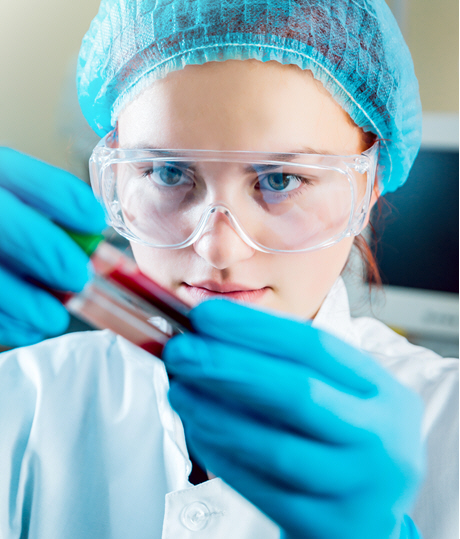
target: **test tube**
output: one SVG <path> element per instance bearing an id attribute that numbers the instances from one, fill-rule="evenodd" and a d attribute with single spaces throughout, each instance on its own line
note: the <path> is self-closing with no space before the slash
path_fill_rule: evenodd
<path id="1" fill-rule="evenodd" d="M 165 344 L 173 335 L 187 331 L 193 331 L 188 315 L 190 307 L 168 291 L 141 273 L 134 260 L 113 246 L 102 240 L 102 236 L 90 236 L 67 232 L 90 256 L 95 273 L 93 280 L 79 294 L 56 293 L 69 312 L 98 329 L 109 329 L 136 345 L 159 357 Z"/>

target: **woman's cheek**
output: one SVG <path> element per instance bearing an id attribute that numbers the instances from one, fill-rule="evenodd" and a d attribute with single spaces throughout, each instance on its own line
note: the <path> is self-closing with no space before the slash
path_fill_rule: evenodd
<path id="1" fill-rule="evenodd" d="M 280 311 L 289 313 L 304 319 L 310 319 L 315 316 L 330 289 L 341 273 L 347 261 L 353 242 L 353 238 L 346 238 L 334 246 L 322 250 L 299 254 L 285 255 L 274 255 L 278 258 L 273 263 L 269 273 L 275 276 L 275 293 L 272 300 L 275 304 L 266 306 Z"/>
<path id="2" fill-rule="evenodd" d="M 157 249 L 132 242 L 131 247 L 136 261 L 141 271 L 157 283 L 174 292 L 183 280 L 183 276 L 178 270 L 187 266 L 187 256 L 186 249 L 175 250 L 163 249 Z"/>

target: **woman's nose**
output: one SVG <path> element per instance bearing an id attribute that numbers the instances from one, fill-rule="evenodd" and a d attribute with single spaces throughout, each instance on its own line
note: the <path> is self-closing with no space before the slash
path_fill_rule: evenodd
<path id="1" fill-rule="evenodd" d="M 237 263 L 250 258 L 254 254 L 255 250 L 246 243 L 238 234 L 231 224 L 228 218 L 223 214 L 219 212 L 211 217 L 204 232 L 194 244 L 194 248 L 197 254 L 218 270 L 223 270 Z"/>

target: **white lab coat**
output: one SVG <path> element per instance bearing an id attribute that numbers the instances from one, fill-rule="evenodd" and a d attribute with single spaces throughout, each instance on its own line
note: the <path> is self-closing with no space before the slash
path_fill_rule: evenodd
<path id="1" fill-rule="evenodd" d="M 187 480 L 190 468 L 181 421 L 167 401 L 168 380 L 162 362 L 108 331 L 71 334 L 0 355 L 0 538 L 59 539 L 274 539 L 279 537 L 278 527 L 218 478 L 193 487 Z M 429 472 L 412 516 L 426 539 L 458 539 L 458 479 L 457 360 L 442 359 L 433 352 L 412 345 L 379 322 L 369 318 L 350 319 L 345 284 L 339 279 L 324 302 L 314 324 L 369 352 L 401 381 L 421 394 L 426 404 L 423 433 L 428 442 Z"/>

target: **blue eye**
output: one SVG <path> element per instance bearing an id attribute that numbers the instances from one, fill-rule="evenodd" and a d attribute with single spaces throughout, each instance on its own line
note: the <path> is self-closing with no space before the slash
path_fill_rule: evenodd
<path id="1" fill-rule="evenodd" d="M 168 164 L 156 167 L 144 172 L 144 176 L 148 177 L 157 184 L 161 186 L 173 187 L 174 186 L 182 185 L 190 181 L 188 177 L 184 171 L 176 166 Z"/>
<path id="2" fill-rule="evenodd" d="M 265 189 L 274 192 L 286 192 L 291 191 L 299 187 L 303 183 L 301 179 L 297 176 L 292 174 L 285 174 L 278 172 L 280 173 L 274 173 L 268 174 L 263 177 L 259 180 L 260 189 Z"/>

